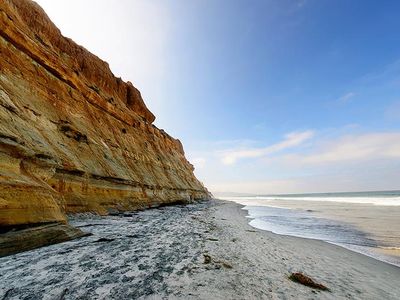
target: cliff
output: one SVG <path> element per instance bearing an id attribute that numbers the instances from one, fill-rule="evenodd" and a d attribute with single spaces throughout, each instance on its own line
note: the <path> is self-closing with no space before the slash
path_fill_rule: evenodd
<path id="1" fill-rule="evenodd" d="M 109 68 L 108 64 L 61 34 L 45 13 L 35 2 L 28 0 L 1 0 L 0 5 L 0 226 L 1 231 L 55 222 L 65 223 L 67 213 L 92 212 L 102 214 L 112 211 L 135 210 L 175 202 L 185 202 L 209 197 L 207 190 L 194 176 L 193 167 L 185 158 L 183 148 L 180 142 L 152 124 L 155 118 L 146 106 L 139 91 L 130 83 L 115 77 Z"/>

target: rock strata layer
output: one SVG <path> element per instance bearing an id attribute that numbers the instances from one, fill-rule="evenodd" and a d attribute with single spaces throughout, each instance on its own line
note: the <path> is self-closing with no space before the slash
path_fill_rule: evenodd
<path id="1" fill-rule="evenodd" d="M 0 235 L 0 257 L 18 253 L 24 251 L 31 250 L 46 245 L 64 242 L 70 240 L 90 235 L 90 233 L 86 233 L 77 228 L 75 228 L 67 224 L 55 223 L 51 223 L 20 230 L 8 232 Z"/>
<path id="2" fill-rule="evenodd" d="M 118 211 L 139 209 L 176 202 L 186 202 L 210 197 L 208 191 L 194 176 L 193 167 L 185 158 L 182 144 L 152 124 L 155 118 L 146 106 L 139 91 L 130 83 L 115 77 L 109 68 L 108 64 L 61 34 L 45 13 L 35 2 L 28 0 L 1 0 L 0 5 L 0 226 L 2 231 L 53 222 L 65 223 L 67 213 L 91 212 L 105 214 L 111 210 Z"/>

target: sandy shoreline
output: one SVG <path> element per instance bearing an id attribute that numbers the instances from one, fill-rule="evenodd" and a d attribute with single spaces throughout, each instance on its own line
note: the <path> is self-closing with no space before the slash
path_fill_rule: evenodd
<path id="1" fill-rule="evenodd" d="M 188 206 L 172 206 L 115 216 L 102 217 L 86 215 L 72 218 L 71 224 L 92 233 L 91 236 L 6 257 L 0 259 L 0 299 L 213 299 L 400 299 L 400 268 L 325 242 L 278 235 L 250 227 L 242 206 L 232 202 L 212 201 Z M 303 272 L 329 287 L 331 292 L 317 291 L 293 282 L 287 279 L 290 272 Z"/>
<path id="2" fill-rule="evenodd" d="M 225 199 L 245 205 L 249 215 L 254 217 L 250 224 L 255 227 L 279 234 L 306 238 L 323 240 L 395 265 L 400 267 L 400 206 L 387 204 L 397 201 L 392 198 L 379 197 L 375 198 L 371 197 L 358 198 L 354 197 L 344 198 L 324 197 L 315 197 L 313 202 L 311 197 L 298 199 L 279 197 L 272 200 L 267 197 L 263 199 L 257 198 L 243 200 L 239 198 Z M 371 201 L 377 204 L 365 203 L 354 203 L 358 201 Z M 339 202 L 341 201 L 354 201 L 352 202 Z M 264 220 L 265 215 L 269 217 Z M 338 199 L 337 202 L 331 199 Z"/>

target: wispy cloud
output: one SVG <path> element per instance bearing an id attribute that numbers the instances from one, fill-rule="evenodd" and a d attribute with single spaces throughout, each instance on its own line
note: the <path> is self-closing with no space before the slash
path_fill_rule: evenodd
<path id="1" fill-rule="evenodd" d="M 390 120 L 396 121 L 400 120 L 400 101 L 396 101 L 388 106 L 385 110 L 385 117 Z"/>
<path id="2" fill-rule="evenodd" d="M 286 149 L 298 146 L 310 139 L 314 136 L 314 132 L 310 130 L 306 131 L 298 132 L 293 132 L 286 135 L 284 139 L 280 142 L 266 147 L 260 148 L 246 148 L 229 150 L 221 151 L 219 155 L 223 164 L 228 165 L 235 164 L 238 160 L 246 158 L 254 158 L 266 156 Z"/>
<path id="3" fill-rule="evenodd" d="M 388 166 L 373 172 L 366 172 L 367 168 L 363 173 L 358 170 L 352 170 L 348 172 L 331 174 L 330 173 L 322 174 L 317 174 L 309 176 L 299 176 L 287 178 L 282 178 L 259 180 L 246 180 L 218 182 L 209 183 L 207 186 L 212 192 L 227 192 L 225 191 L 256 194 L 293 193 L 321 192 L 354 191 L 392 190 L 399 189 L 398 177 L 399 171 L 398 167 L 394 166 Z"/>
<path id="4" fill-rule="evenodd" d="M 356 96 L 356 93 L 352 92 L 349 92 L 344 95 L 340 97 L 336 100 L 336 102 L 341 103 L 346 103 L 350 102 L 350 100 Z"/>
<path id="5" fill-rule="evenodd" d="M 371 134 L 351 135 L 345 136 L 332 141 L 324 141 L 321 146 L 317 146 L 310 154 L 294 154 L 283 156 L 276 159 L 291 165 L 324 165 L 350 162 L 355 163 L 362 161 L 369 161 L 383 159 L 400 159 L 400 133 L 369 133 Z"/>
<path id="6" fill-rule="evenodd" d="M 209 144 L 200 151 L 192 154 L 190 161 L 194 162 L 199 176 L 212 191 L 222 191 L 254 193 L 272 193 L 346 191 L 396 189 L 400 188 L 398 177 L 400 170 L 400 131 L 368 132 L 363 131 L 359 126 L 347 126 L 338 128 L 319 129 L 318 132 L 308 131 L 290 133 L 283 137 L 281 141 L 265 147 L 256 147 L 258 141 L 247 141 L 246 143 L 234 142 L 240 145 L 236 149 L 232 147 L 232 142 Z M 231 146 L 230 150 L 220 151 L 226 146 Z M 242 159 L 247 159 L 245 164 L 237 163 Z"/>
<path id="7" fill-rule="evenodd" d="M 202 169 L 204 168 L 206 163 L 206 159 L 203 157 L 194 157 L 196 158 L 189 159 L 192 164 L 194 165 L 195 169 Z"/>
<path id="8" fill-rule="evenodd" d="M 397 59 L 390 63 L 385 66 L 379 70 L 372 72 L 366 74 L 358 80 L 360 83 L 366 85 L 375 84 L 378 82 L 387 81 L 391 81 L 394 79 L 398 79 L 399 77 L 400 65 L 400 59 Z"/>
<path id="9" fill-rule="evenodd" d="M 306 5 L 307 1 L 308 0 L 301 0 L 297 1 L 297 7 L 300 8 L 301 8 Z"/>

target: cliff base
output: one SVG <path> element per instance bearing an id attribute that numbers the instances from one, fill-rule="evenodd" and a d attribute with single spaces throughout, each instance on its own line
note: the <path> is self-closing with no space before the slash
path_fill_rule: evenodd
<path id="1" fill-rule="evenodd" d="M 54 223 L 50 224 L 42 225 L 0 234 L 0 257 L 18 253 L 49 245 L 63 242 L 90 235 L 90 233 L 86 233 L 69 225 L 60 223 Z"/>

